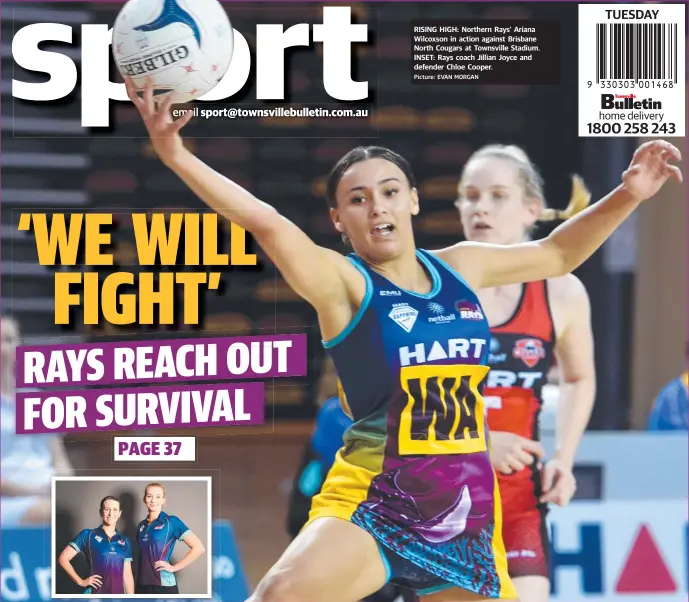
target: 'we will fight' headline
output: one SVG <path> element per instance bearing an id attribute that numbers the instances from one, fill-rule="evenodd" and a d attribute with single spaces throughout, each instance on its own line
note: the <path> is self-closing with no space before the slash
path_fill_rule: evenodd
<path id="1" fill-rule="evenodd" d="M 265 386 L 263 381 L 202 384 L 189 384 L 193 381 L 281 378 L 305 376 L 307 368 L 306 334 L 288 335 L 231 337 L 73 345 L 25 346 L 17 348 L 17 388 L 66 387 L 70 389 L 17 393 L 16 433 L 20 434 L 35 433 L 84 432 L 261 424 L 265 423 Z M 139 382 L 150 386 L 131 387 Z"/>

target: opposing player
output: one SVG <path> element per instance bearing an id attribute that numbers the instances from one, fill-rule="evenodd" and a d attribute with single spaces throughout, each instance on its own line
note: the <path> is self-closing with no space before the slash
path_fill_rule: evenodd
<path id="1" fill-rule="evenodd" d="M 121 515 L 120 501 L 116 497 L 107 496 L 100 501 L 99 514 L 103 523 L 95 529 L 84 529 L 64 548 L 58 559 L 59 564 L 78 586 L 85 588 L 84 594 L 134 594 L 134 579 L 131 566 L 132 560 L 132 548 L 129 539 L 115 529 Z M 84 553 L 89 566 L 89 577 L 82 579 L 71 564 L 72 559 L 79 553 Z"/>
<path id="2" fill-rule="evenodd" d="M 547 239 L 507 246 L 464 242 L 435 252 L 416 249 L 411 217 L 419 213 L 419 198 L 409 164 L 400 156 L 383 147 L 354 148 L 334 166 L 327 187 L 332 222 L 355 250 L 349 257 L 316 245 L 301 229 L 244 189 L 207 166 L 184 147 L 178 131 L 192 118 L 189 112 L 173 123 L 169 98 L 157 107 L 148 83 L 141 98 L 128 80 L 129 97 L 140 111 L 158 156 L 209 206 L 251 233 L 296 292 L 316 308 L 320 328 L 343 388 L 346 409 L 355 421 L 319 495 L 314 500 L 309 522 L 259 584 L 250 602 L 354 602 L 380 589 L 388 580 L 414 588 L 433 602 L 464 602 L 489 598 L 516 598 L 516 593 L 507 572 L 501 533 L 502 510 L 487 446 L 483 400 L 477 389 L 486 374 L 489 328 L 474 290 L 565 275 L 588 258 L 642 201 L 654 195 L 670 176 L 681 181 L 681 172 L 667 160 L 681 157 L 678 149 L 664 141 L 649 142 L 637 150 L 618 187 L 598 203 L 561 225 Z"/>
<path id="3" fill-rule="evenodd" d="M 165 488 L 161 483 L 149 483 L 145 489 L 143 499 L 149 515 L 137 525 L 137 542 L 139 550 L 138 568 L 135 594 L 180 594 L 174 574 L 194 562 L 206 551 L 200 539 L 176 516 L 169 515 L 162 510 L 166 501 Z M 184 557 L 174 565 L 170 564 L 176 541 L 183 541 L 190 549 Z"/>
<path id="4" fill-rule="evenodd" d="M 488 411 L 493 463 L 497 471 L 503 510 L 503 535 L 508 561 L 508 569 L 522 602 L 544 602 L 549 598 L 550 545 L 546 523 L 547 502 L 565 506 L 574 494 L 576 485 L 572 470 L 576 450 L 591 414 L 595 395 L 595 375 L 588 295 L 582 283 L 572 273 L 564 276 L 479 290 L 478 295 L 491 327 L 491 341 L 488 362 L 491 367 L 483 392 Z M 465 165 L 458 188 L 457 206 L 467 240 L 500 245 L 515 245 L 527 240 L 537 221 L 571 217 L 588 205 L 590 197 L 581 180 L 575 178 L 569 208 L 563 212 L 557 212 L 545 206 L 542 179 L 526 154 L 515 146 L 490 145 L 475 152 Z M 541 473 L 540 465 L 544 453 L 539 441 L 539 419 L 542 403 L 541 392 L 556 358 L 559 372 L 561 393 L 557 424 L 557 451 Z"/>

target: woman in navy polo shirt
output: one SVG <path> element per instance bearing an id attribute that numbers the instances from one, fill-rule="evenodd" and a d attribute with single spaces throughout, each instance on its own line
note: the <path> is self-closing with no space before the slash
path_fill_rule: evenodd
<path id="1" fill-rule="evenodd" d="M 96 529 L 84 529 L 64 548 L 59 558 L 59 564 L 76 584 L 85 589 L 84 594 L 134 594 L 134 580 L 131 566 L 132 556 L 132 548 L 129 539 L 117 531 L 116 525 L 121 516 L 120 501 L 112 496 L 107 496 L 101 500 L 99 512 L 102 522 Z M 88 578 L 82 579 L 71 564 L 71 560 L 79 553 L 84 553 L 90 568 Z"/>
<path id="2" fill-rule="evenodd" d="M 180 594 L 174 573 L 191 564 L 205 552 L 205 548 L 198 537 L 176 516 L 166 514 L 162 509 L 165 502 L 165 487 L 158 483 L 151 483 L 146 486 L 143 500 L 148 510 L 148 516 L 137 525 L 137 542 L 139 549 L 138 570 L 135 594 Z M 174 565 L 169 564 L 177 540 L 184 542 L 190 549 L 186 556 Z"/>

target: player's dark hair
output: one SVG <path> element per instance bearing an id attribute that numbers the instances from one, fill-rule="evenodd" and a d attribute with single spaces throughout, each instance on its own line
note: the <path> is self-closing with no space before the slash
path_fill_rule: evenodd
<path id="1" fill-rule="evenodd" d="M 326 197 L 329 207 L 335 208 L 337 204 L 336 195 L 337 188 L 345 172 L 356 163 L 376 158 L 380 158 L 390 162 L 397 166 L 404 174 L 411 189 L 416 186 L 415 179 L 410 165 L 406 159 L 388 148 L 377 146 L 359 146 L 354 148 L 344 155 L 335 165 L 332 169 L 329 175 L 326 188 Z"/>
<path id="2" fill-rule="evenodd" d="M 100 512 L 102 513 L 104 509 L 104 505 L 106 501 L 111 500 L 116 501 L 121 508 L 121 504 L 120 501 L 117 497 L 111 496 L 106 496 L 101 500 L 100 505 Z"/>

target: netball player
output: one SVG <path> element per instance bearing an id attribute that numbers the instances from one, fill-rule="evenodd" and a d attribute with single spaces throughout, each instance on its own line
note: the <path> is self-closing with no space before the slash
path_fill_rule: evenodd
<path id="1" fill-rule="evenodd" d="M 138 569 L 136 588 L 136 594 L 179 594 L 179 589 L 174 574 L 194 562 L 205 552 L 205 548 L 198 537 L 176 516 L 166 514 L 163 510 L 166 499 L 164 486 L 159 483 L 149 483 L 145 489 L 143 499 L 148 511 L 148 516 L 137 525 L 137 542 L 139 550 Z M 177 540 L 184 542 L 191 549 L 183 558 L 174 565 L 169 564 Z"/>
<path id="2" fill-rule="evenodd" d="M 319 407 L 313 432 L 306 444 L 302 453 L 302 457 L 290 492 L 288 504 L 287 530 L 291 538 L 296 537 L 308 520 L 313 497 L 319 493 L 327 475 L 335 460 L 337 452 L 343 445 L 343 438 L 346 431 L 353 423 L 352 419 L 344 413 L 339 397 L 337 379 L 332 360 L 326 356 L 317 388 L 317 403 Z M 360 602 L 419 602 L 412 590 L 404 589 L 388 583 L 380 590 L 365 598 Z"/>
<path id="3" fill-rule="evenodd" d="M 116 497 L 106 496 L 100 503 L 99 512 L 102 522 L 100 526 L 94 529 L 84 529 L 62 551 L 58 560 L 60 565 L 74 582 L 85 589 L 84 594 L 134 594 L 134 580 L 131 566 L 132 558 L 132 548 L 129 539 L 117 531 L 116 525 L 121 516 L 120 502 Z M 79 553 L 84 553 L 89 566 L 89 578 L 83 579 L 79 576 L 71 564 L 71 560 Z"/>
<path id="4" fill-rule="evenodd" d="M 416 249 L 411 216 L 419 214 L 419 198 L 408 162 L 388 149 L 355 147 L 334 166 L 327 187 L 333 225 L 355 250 L 349 257 L 317 245 L 300 229 L 267 204 L 205 165 L 184 147 L 178 131 L 191 119 L 191 112 L 173 123 L 169 98 L 156 107 L 150 82 L 141 97 L 128 80 L 129 98 L 139 109 L 159 158 L 209 206 L 253 235 L 295 291 L 316 309 L 322 334 L 342 385 L 345 409 L 355 421 L 311 510 L 309 522 L 259 584 L 250 602 L 354 602 L 380 589 L 387 581 L 412 587 L 433 602 L 450 602 L 517 597 L 507 571 L 501 532 L 502 510 L 487 445 L 483 401 L 477 389 L 488 371 L 486 361 L 490 331 L 474 290 L 565 275 L 588 258 L 642 201 L 654 195 L 670 176 L 682 180 L 679 168 L 668 164 L 669 157 L 680 159 L 680 151 L 665 141 L 651 141 L 637 150 L 618 187 L 598 203 L 562 224 L 547 239 L 507 246 L 464 242 L 435 252 Z"/>
<path id="5" fill-rule="evenodd" d="M 576 449 L 590 417 L 595 395 L 595 375 L 588 295 L 582 284 L 574 275 L 564 276 L 479 290 L 478 295 L 491 327 L 491 341 L 488 362 L 491 367 L 483 392 L 488 409 L 493 464 L 497 471 L 503 510 L 503 537 L 508 559 L 508 570 L 522 602 L 546 602 L 550 591 L 549 541 L 546 523 L 547 502 L 565 506 L 576 490 L 572 470 Z M 580 180 L 574 179 L 573 194 L 567 211 L 557 212 L 545 207 L 542 179 L 526 154 L 518 147 L 491 145 L 478 150 L 465 165 L 458 189 L 457 205 L 467 240 L 500 245 L 515 245 L 527 240 L 537 221 L 570 217 L 585 207 L 591 199 Z M 556 357 L 559 371 L 561 393 L 558 410 L 556 454 L 540 472 L 539 465 L 544 453 L 539 442 L 539 417 L 542 404 L 541 391 Z"/>
<path id="6" fill-rule="evenodd" d="M 308 519 L 312 499 L 319 491 L 335 459 L 337 451 L 342 447 L 344 433 L 352 424 L 352 419 L 344 413 L 338 395 L 337 376 L 331 359 L 327 355 L 323 362 L 321 375 L 316 388 L 316 401 L 318 408 L 313 431 L 303 450 L 289 496 L 286 528 L 290 538 L 296 537 Z"/>

